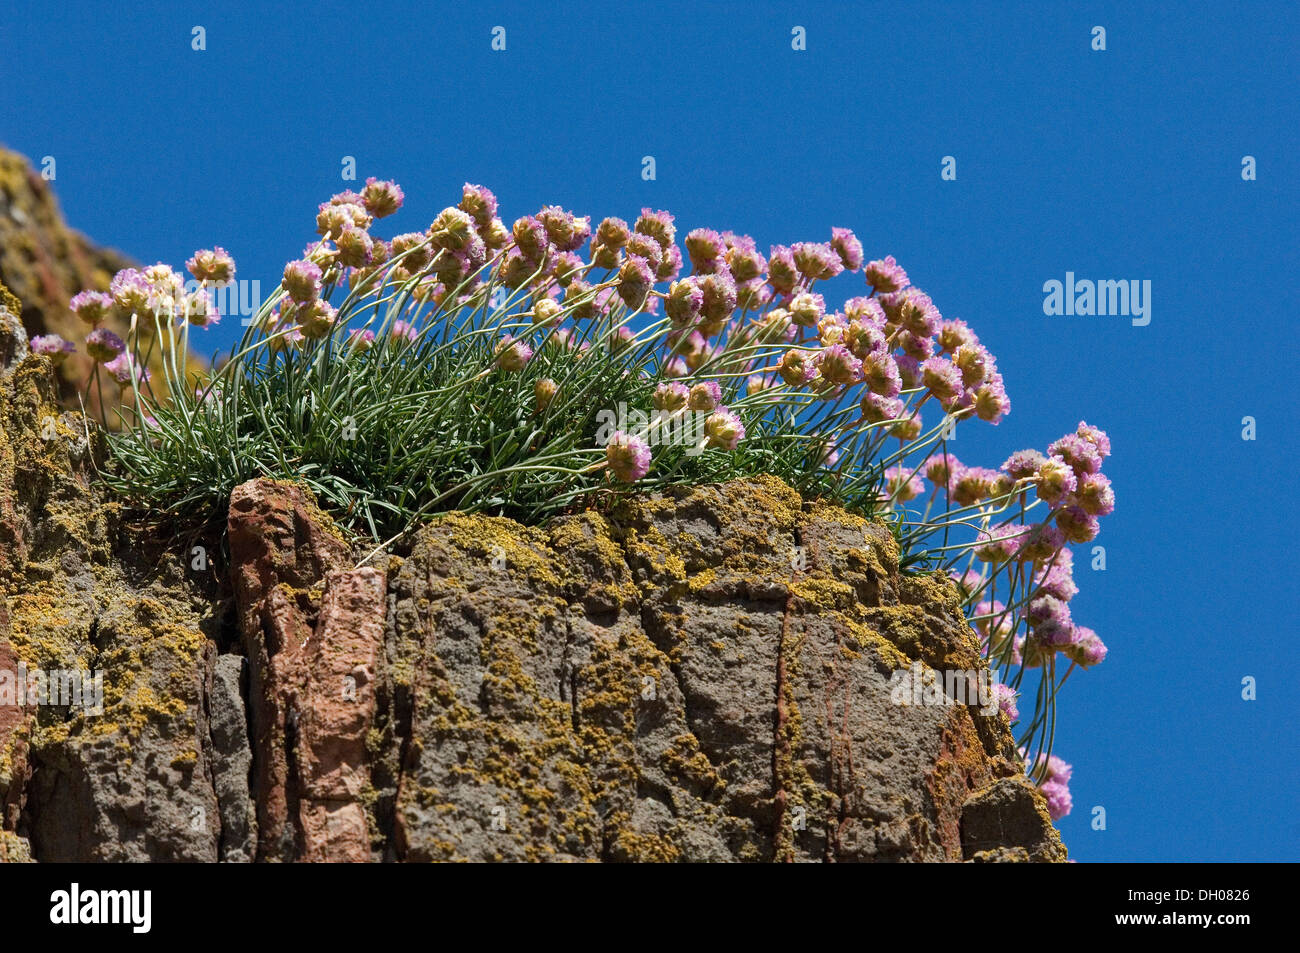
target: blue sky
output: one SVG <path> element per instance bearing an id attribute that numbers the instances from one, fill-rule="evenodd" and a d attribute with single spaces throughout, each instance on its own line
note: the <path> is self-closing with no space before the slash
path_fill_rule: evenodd
<path id="1" fill-rule="evenodd" d="M 1296 404 L 1294 386 L 1297 249 L 1297 43 L 1300 9 L 1290 4 L 1053 4 L 680 3 L 628 4 L 311 4 L 311 14 L 286 14 L 265 3 L 17 3 L 0 23 L 0 141 L 34 159 L 57 158 L 56 190 L 70 224 L 142 261 L 181 264 L 196 247 L 224 244 L 245 277 L 271 284 L 312 235 L 315 205 L 340 188 L 341 157 L 356 156 L 359 176 L 395 177 L 409 197 L 392 229 L 421 230 L 467 180 L 492 187 L 508 220 L 547 204 L 631 219 L 644 204 L 673 211 L 680 226 L 743 230 L 765 245 L 827 238 L 832 224 L 855 228 L 871 258 L 893 253 L 947 316 L 966 318 L 999 359 L 1013 411 L 999 427 L 964 425 L 953 448 L 965 462 L 996 466 L 1015 448 L 1044 446 L 1085 419 L 1111 433 L 1117 512 L 1103 523 L 1108 570 L 1080 569 L 1075 619 L 1098 630 L 1112 652 L 1101 668 L 1073 675 L 1061 699 L 1056 751 L 1074 764 L 1074 812 L 1059 825 L 1078 860 L 1300 860 L 1297 782 Z M 1151 324 L 1135 328 L 1127 317 L 1044 316 L 1044 281 L 1078 278 L 1151 280 Z M 1258 679 L 1258 700 L 1241 700 L 1242 677 Z M 506 27 L 507 51 L 492 52 L 490 30 Z M 940 180 L 942 157 L 956 157 L 957 180 Z M 1107 50 L 1089 48 L 1094 25 L 1107 28 Z M 211 341 L 228 348 L 237 329 L 231 320 Z M 192 26 L 206 28 L 206 51 L 191 50 Z M 1244 155 L 1256 157 L 1257 181 L 1242 181 Z M 792 27 L 806 28 L 807 50 L 791 50 Z M 1257 440 L 1240 439 L 1245 415 L 1257 419 Z M 644 155 L 655 156 L 657 180 L 640 178 Z M 1106 831 L 1089 827 L 1095 805 L 1106 808 Z"/>

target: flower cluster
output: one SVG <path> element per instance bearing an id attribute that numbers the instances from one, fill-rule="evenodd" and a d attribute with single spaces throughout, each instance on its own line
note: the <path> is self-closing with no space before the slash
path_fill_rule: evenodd
<path id="1" fill-rule="evenodd" d="M 1043 758 L 1060 658 L 1082 669 L 1102 662 L 1107 650 L 1096 633 L 1072 621 L 1073 546 L 1091 542 L 1115 499 L 1101 465 L 1111 452 L 1106 433 L 1085 423 L 1044 449 L 1016 452 L 998 468 L 965 465 L 948 451 L 947 436 L 958 422 L 1001 423 L 1011 408 L 995 356 L 964 320 L 946 317 L 891 256 L 870 260 L 851 229 L 832 227 L 828 239 L 760 248 L 752 236 L 700 227 L 681 234 L 673 214 L 646 207 L 634 218 L 593 219 L 553 205 L 507 221 L 492 191 L 471 183 L 423 229 L 380 236 L 377 223 L 402 210 L 405 194 L 395 183 L 371 178 L 360 191 L 341 191 L 316 209 L 315 234 L 292 262 L 215 383 L 168 387 L 172 395 L 194 395 L 184 425 L 219 419 L 212 432 L 229 435 L 239 393 L 279 394 L 319 388 L 307 406 L 328 409 L 372 379 L 378 414 L 408 408 L 399 426 L 375 428 L 377 439 L 407 442 L 349 456 L 396 466 L 414 445 L 412 469 L 376 480 L 387 499 L 332 474 L 350 451 L 337 440 L 310 430 L 331 423 L 328 413 L 250 416 L 248 428 L 285 427 L 270 444 L 291 443 L 332 499 L 360 494 L 367 521 L 393 513 L 409 524 L 439 506 L 507 506 L 527 498 L 531 515 L 548 513 L 592 493 L 773 470 L 805 491 L 828 495 L 892 522 L 903 545 L 903 565 L 951 573 L 998 676 L 998 707 L 1015 724 L 1026 672 L 1042 681 L 1020 742 L 1040 741 L 1032 763 Z M 170 343 L 184 340 L 174 331 L 216 322 L 210 289 L 234 278 L 235 262 L 218 246 L 188 260 L 189 285 L 164 264 L 119 272 L 107 293 L 83 291 L 70 304 L 91 329 L 86 352 L 118 380 L 148 390 L 134 339 L 124 342 L 100 325 L 107 316 L 154 321 Z M 142 475 L 164 437 L 145 421 L 166 414 L 147 399 L 138 406 L 143 440 L 120 450 L 138 455 Z M 630 421 L 596 438 L 590 421 L 615 399 L 639 403 Z M 684 446 L 663 436 L 694 414 L 702 422 Z M 835 306 L 828 283 L 853 277 L 861 290 Z M 70 345 L 42 339 L 36 349 L 58 359 Z M 234 466 L 256 440 L 240 435 Z M 279 449 L 262 471 L 292 456 Z M 441 472 L 460 475 L 460 482 L 437 484 Z M 409 437 L 428 421 L 425 444 Z"/>

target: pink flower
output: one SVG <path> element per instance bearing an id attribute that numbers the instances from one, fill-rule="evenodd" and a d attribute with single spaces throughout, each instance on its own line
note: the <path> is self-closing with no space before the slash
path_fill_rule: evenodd
<path id="1" fill-rule="evenodd" d="M 676 381 L 658 383 L 652 397 L 653 406 L 657 409 L 672 412 L 685 408 L 688 404 L 690 396 L 690 390 L 683 384 Z"/>
<path id="2" fill-rule="evenodd" d="M 648 208 L 643 208 L 640 217 L 635 221 L 634 230 L 639 233 L 651 236 L 659 243 L 664 251 L 675 242 L 675 234 L 674 217 L 666 211 L 653 211 Z"/>
<path id="3" fill-rule="evenodd" d="M 302 304 L 313 302 L 319 297 L 322 285 L 322 272 L 319 266 L 311 261 L 304 259 L 288 263 L 285 268 L 282 285 L 292 301 Z"/>
<path id="4" fill-rule="evenodd" d="M 366 210 L 375 218 L 387 217 L 402 207 L 404 200 L 403 190 L 394 182 L 390 180 L 381 181 L 374 177 L 369 177 L 361 195 L 362 203 Z"/>
<path id="5" fill-rule="evenodd" d="M 851 230 L 846 228 L 832 227 L 832 233 L 831 248 L 838 254 L 842 265 L 845 270 L 852 272 L 858 271 L 862 266 L 864 257 L 862 244 Z"/>
<path id="6" fill-rule="evenodd" d="M 1085 473 L 1078 477 L 1075 499 L 1080 508 L 1091 516 L 1106 516 L 1114 511 L 1114 497 L 1109 478 L 1100 473 Z"/>
<path id="7" fill-rule="evenodd" d="M 232 280 L 235 273 L 235 264 L 233 258 L 219 245 L 212 249 L 196 251 L 186 263 L 186 267 L 194 278 L 202 282 L 211 282 L 223 284 Z"/>
<path id="8" fill-rule="evenodd" d="M 982 420 L 997 425 L 1003 417 L 1010 412 L 1010 402 L 1004 388 L 1001 375 L 995 372 L 974 392 L 973 401 L 977 416 Z"/>
<path id="9" fill-rule="evenodd" d="M 1055 456 L 1041 462 L 1036 475 L 1036 490 L 1039 497 L 1050 504 L 1055 505 L 1074 492 L 1076 487 L 1076 477 L 1074 471 L 1059 457 Z"/>
<path id="10" fill-rule="evenodd" d="M 1059 782 L 1049 781 L 1040 785 L 1040 789 L 1046 798 L 1050 817 L 1054 821 L 1058 820 L 1070 813 L 1072 809 L 1072 799 L 1067 784 Z"/>
<path id="11" fill-rule="evenodd" d="M 665 305 L 665 311 L 676 327 L 683 327 L 698 320 L 704 303 L 704 293 L 697 277 L 687 277 L 674 282 L 670 285 Z"/>
<path id="12" fill-rule="evenodd" d="M 621 431 L 615 431 L 606 446 L 606 460 L 611 471 L 618 480 L 630 483 L 640 479 L 648 472 L 651 460 L 651 450 L 642 438 L 629 435 Z"/>
<path id="13" fill-rule="evenodd" d="M 125 351 L 125 343 L 113 332 L 103 328 L 99 328 L 90 332 L 85 340 L 87 354 L 99 364 L 107 364 Z"/>
<path id="14" fill-rule="evenodd" d="M 791 250 L 784 246 L 776 245 L 771 247 L 768 258 L 768 282 L 779 294 L 786 295 L 791 294 L 799 282 L 799 275 Z"/>
<path id="15" fill-rule="evenodd" d="M 712 322 L 720 322 L 730 317 L 737 305 L 737 290 L 734 280 L 728 274 L 711 274 L 700 278 L 700 286 L 703 297 L 701 311 L 704 318 Z"/>
<path id="16" fill-rule="evenodd" d="M 619 281 L 616 289 L 619 296 L 629 308 L 636 309 L 641 307 L 654 281 L 654 274 L 646 260 L 640 256 L 627 255 L 619 269 Z"/>
<path id="17" fill-rule="evenodd" d="M 993 701 L 998 706 L 1002 713 L 1006 715 L 1010 721 L 1014 722 L 1018 720 L 1020 716 L 1015 700 L 1018 694 L 1008 686 L 998 683 L 993 686 Z"/>
<path id="18" fill-rule="evenodd" d="M 921 382 L 943 405 L 948 406 L 963 392 L 961 371 L 951 362 L 944 358 L 932 357 L 921 363 Z"/>
<path id="19" fill-rule="evenodd" d="M 558 206 L 546 206 L 537 213 L 536 219 L 541 222 L 546 231 L 548 241 L 561 251 L 574 251 L 585 243 L 590 235 L 590 220 L 586 217 L 578 217 Z"/>
<path id="20" fill-rule="evenodd" d="M 902 399 L 887 397 L 871 392 L 866 392 L 861 399 L 861 409 L 864 419 L 869 423 L 880 423 L 899 419 L 905 412 L 905 406 Z"/>
<path id="21" fill-rule="evenodd" d="M 460 209 L 470 215 L 474 222 L 481 226 L 489 225 L 498 212 L 498 201 L 491 191 L 482 186 L 465 183 L 463 187 L 462 199 L 459 205 Z"/>
<path id="22" fill-rule="evenodd" d="M 104 369 L 116 379 L 120 384 L 132 386 L 138 383 L 143 383 L 149 381 L 150 375 L 147 369 L 138 369 L 128 353 L 124 352 L 113 359 L 104 364 Z"/>
<path id="23" fill-rule="evenodd" d="M 396 319 L 393 323 L 390 329 L 390 336 L 396 340 L 400 340 L 410 342 L 417 341 L 418 333 L 414 325 L 400 319 Z"/>
<path id="24" fill-rule="evenodd" d="M 596 243 L 611 249 L 620 249 L 627 243 L 631 236 L 631 232 L 626 221 L 615 217 L 610 217 L 603 220 L 597 228 L 594 239 Z"/>
<path id="25" fill-rule="evenodd" d="M 1103 661 L 1108 653 L 1107 647 L 1092 629 L 1081 626 L 1075 626 L 1072 641 L 1064 650 L 1066 656 L 1084 668 L 1089 668 Z"/>
<path id="26" fill-rule="evenodd" d="M 1068 506 L 1058 512 L 1056 516 L 1056 524 L 1068 542 L 1079 544 L 1090 542 L 1095 539 L 1099 531 L 1098 520 L 1082 508 L 1077 506 Z"/>
<path id="27" fill-rule="evenodd" d="M 887 493 L 894 499 L 900 502 L 908 502 L 924 493 L 924 484 L 919 474 L 912 472 L 911 467 L 895 466 L 885 470 L 884 475 L 887 482 Z"/>
<path id="28" fill-rule="evenodd" d="M 1076 434 L 1069 434 L 1050 444 L 1048 448 L 1049 453 L 1060 457 L 1074 469 L 1078 474 L 1099 472 L 1102 464 L 1102 454 L 1094 443 Z"/>
<path id="29" fill-rule="evenodd" d="M 516 372 L 522 370 L 533 355 L 533 350 L 529 345 L 522 341 L 514 339 L 511 335 L 507 334 L 498 342 L 494 349 L 494 357 L 496 365 L 507 372 Z"/>
<path id="30" fill-rule="evenodd" d="M 1062 549 L 1055 557 L 1052 563 L 1041 570 L 1035 578 L 1035 582 L 1040 592 L 1051 595 L 1064 602 L 1070 601 L 1078 591 L 1072 576 L 1073 568 L 1073 558 L 1070 549 Z"/>
<path id="31" fill-rule="evenodd" d="M 708 446 L 732 451 L 745 436 L 745 428 L 738 415 L 724 407 L 720 406 L 706 418 L 704 426 Z"/>
<path id="32" fill-rule="evenodd" d="M 797 270 L 808 280 L 830 279 L 844 271 L 844 266 L 838 254 L 829 244 L 801 242 L 790 248 Z"/>
<path id="33" fill-rule="evenodd" d="M 791 349 L 785 353 L 777 366 L 777 372 L 786 383 L 793 387 L 801 386 L 812 380 L 816 373 L 814 361 L 809 358 L 809 352 L 799 349 Z"/>
<path id="34" fill-rule="evenodd" d="M 943 351 L 951 353 L 964 345 L 975 345 L 979 343 L 977 336 L 964 321 L 957 319 L 943 320 L 939 326 L 936 337 L 938 345 Z"/>
<path id="35" fill-rule="evenodd" d="M 866 282 L 878 293 L 886 293 L 899 291 L 908 286 L 909 282 L 907 275 L 903 268 L 897 264 L 893 256 L 888 256 L 884 259 L 872 261 L 866 266 L 865 271 Z"/>
<path id="36" fill-rule="evenodd" d="M 118 272 L 112 280 L 109 292 L 117 309 L 125 316 L 148 313 L 151 309 L 149 303 L 153 292 L 143 272 L 137 269 L 129 268 Z"/>
<path id="37" fill-rule="evenodd" d="M 1035 450 L 1027 449 L 1013 453 L 1002 465 L 1002 470 L 1014 480 L 1020 480 L 1035 476 L 1046 459 L 1042 454 Z"/>
<path id="38" fill-rule="evenodd" d="M 843 345 L 837 344 L 819 351 L 816 358 L 817 369 L 822 379 L 830 384 L 839 385 L 851 384 L 859 379 L 862 369 L 862 362 L 855 358 Z"/>
<path id="39" fill-rule="evenodd" d="M 33 337 L 30 342 L 32 352 L 49 357 L 53 363 L 58 364 L 63 362 L 69 354 L 75 353 L 75 345 L 59 336 L 54 334 Z"/>
<path id="40" fill-rule="evenodd" d="M 713 272 L 718 262 L 726 253 L 726 244 L 721 234 L 713 230 L 705 228 L 696 228 L 686 235 L 685 244 L 689 258 L 697 271 L 704 272 Z"/>
<path id="41" fill-rule="evenodd" d="M 72 298 L 69 305 L 70 309 L 86 324 L 93 327 L 105 318 L 110 312 L 114 304 L 114 299 L 111 295 L 101 292 L 87 290 L 81 292 Z"/>
<path id="42" fill-rule="evenodd" d="M 767 261 L 759 251 L 753 239 L 748 236 L 738 236 L 731 233 L 726 233 L 722 236 L 727 243 L 726 262 L 734 279 L 742 283 L 760 281 L 763 273 L 767 268 Z"/>
<path id="43" fill-rule="evenodd" d="M 1110 441 L 1106 433 L 1098 428 L 1089 425 L 1082 421 L 1078 425 L 1076 435 L 1094 445 L 1099 456 L 1103 459 L 1107 458 L 1111 452 L 1111 446 Z"/>
<path id="44" fill-rule="evenodd" d="M 350 329 L 348 333 L 348 340 L 351 347 L 358 351 L 366 351 L 371 347 L 376 337 L 374 331 L 369 329 Z"/>
<path id="45" fill-rule="evenodd" d="M 709 381 L 696 384 L 690 389 L 688 405 L 693 411 L 706 412 L 712 411 L 720 405 L 722 397 L 720 387 L 716 382 Z"/>

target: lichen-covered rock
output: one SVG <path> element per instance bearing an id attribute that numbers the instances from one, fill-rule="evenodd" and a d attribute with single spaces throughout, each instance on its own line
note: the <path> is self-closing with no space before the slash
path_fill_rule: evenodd
<path id="1" fill-rule="evenodd" d="M 977 861 L 1064 861 L 1066 856 L 1041 795 L 1026 778 L 1018 775 L 1001 779 L 972 795 L 962 807 L 961 840 L 967 858 Z"/>
<path id="2" fill-rule="evenodd" d="M 0 679 L 20 671 L 69 674 L 102 672 L 102 711 L 89 704 L 12 704 L 0 686 L 0 827 L 27 842 L 37 860 L 216 860 L 222 835 L 213 782 L 205 688 L 218 637 L 218 601 L 212 574 L 192 571 L 190 550 L 184 540 L 165 541 L 122 520 L 119 504 L 102 496 L 94 471 L 102 461 L 102 442 L 93 425 L 61 410 L 50 361 L 30 355 L 0 373 Z"/>
<path id="3" fill-rule="evenodd" d="M 212 601 L 185 571 L 185 552 L 178 547 L 160 549 L 123 526 L 116 503 L 101 499 L 93 480 L 99 440 L 80 418 L 60 412 L 48 359 L 29 355 L 0 380 L 0 620 L 0 667 L 12 673 L 20 666 L 30 672 L 102 674 L 103 713 L 83 705 L 29 704 L 0 718 L 0 791 L 5 792 L 4 825 L 26 837 L 39 860 L 216 860 L 216 805 L 205 759 L 204 667 L 212 619 Z"/>
<path id="4" fill-rule="evenodd" d="M 577 512 L 537 528 L 486 515 L 448 514 L 422 527 L 404 552 L 358 566 L 356 553 L 302 486 L 259 478 L 235 489 L 228 512 L 226 562 L 218 540 L 180 537 L 107 499 L 94 476 L 104 454 L 98 430 L 59 408 L 50 361 L 15 350 L 0 379 L 0 673 L 25 668 L 104 671 L 102 714 L 66 705 L 6 704 L 0 681 L 0 861 L 168 860 L 235 861 L 498 860 L 621 861 L 1063 861 L 1065 853 L 1038 791 L 1026 781 L 1006 720 L 965 704 L 900 704 L 894 689 L 900 672 L 980 669 L 979 647 L 945 578 L 900 573 L 897 546 L 885 528 L 835 507 L 807 501 L 772 477 L 626 499 L 609 512 Z"/>
<path id="5" fill-rule="evenodd" d="M 979 647 L 946 580 L 900 576 L 895 542 L 883 528 L 833 507 L 808 504 L 778 480 L 761 479 L 629 500 L 608 519 L 585 513 L 534 530 L 492 517 L 451 515 L 424 528 L 392 577 L 388 651 L 381 692 L 388 744 L 401 752 L 377 773 L 377 803 L 391 811 L 395 857 L 411 860 L 728 860 L 873 861 L 966 859 L 990 811 L 966 803 L 1021 773 L 1006 721 L 963 705 L 899 705 L 890 700 L 893 673 L 916 662 L 935 669 L 978 669 Z M 1009 805 L 1007 847 L 1023 847 L 1039 860 L 1064 858 L 1054 830 L 1038 826 L 1041 797 L 1024 784 L 1025 799 Z"/>

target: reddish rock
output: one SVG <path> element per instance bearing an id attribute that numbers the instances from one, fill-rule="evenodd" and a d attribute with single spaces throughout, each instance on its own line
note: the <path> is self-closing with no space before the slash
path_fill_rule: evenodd
<path id="1" fill-rule="evenodd" d="M 370 839 L 361 798 L 369 783 L 365 742 L 375 715 L 374 673 L 383 649 L 387 581 L 384 574 L 369 568 L 329 573 L 315 633 L 303 650 L 306 678 L 298 705 L 298 768 L 301 797 L 299 813 L 304 837 L 303 859 L 360 862 L 370 860 Z"/>
<path id="2" fill-rule="evenodd" d="M 373 670 L 382 647 L 386 582 L 382 574 L 370 569 L 344 571 L 351 554 L 330 521 L 300 486 L 261 479 L 238 486 L 232 494 L 228 523 L 233 585 L 241 635 L 250 665 L 250 699 L 254 760 L 253 794 L 258 806 L 258 857 L 267 860 L 368 860 L 370 839 L 360 796 L 366 783 L 364 740 L 374 713 Z"/>

